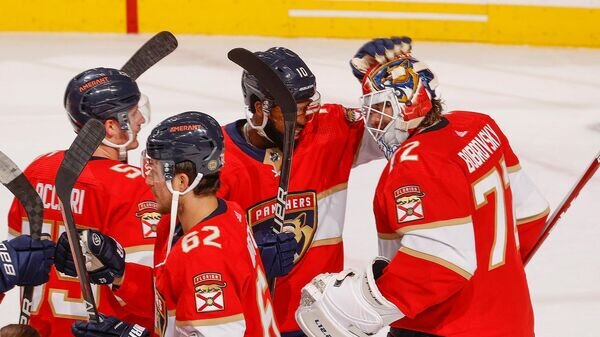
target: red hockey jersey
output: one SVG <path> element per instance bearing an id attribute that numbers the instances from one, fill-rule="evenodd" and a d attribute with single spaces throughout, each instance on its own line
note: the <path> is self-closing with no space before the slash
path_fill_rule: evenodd
<path id="1" fill-rule="evenodd" d="M 155 254 L 155 292 L 156 320 L 155 333 L 159 336 L 171 336 L 240 337 L 279 337 L 279 332 L 275 323 L 268 286 L 256 245 L 239 206 L 219 199 L 219 206 L 213 213 L 185 233 L 178 239 L 165 259 L 169 228 L 169 216 L 165 216 L 159 225 L 159 233 Z"/>
<path id="2" fill-rule="evenodd" d="M 141 171 L 137 168 L 118 161 L 93 157 L 83 171 L 74 187 L 71 197 L 71 205 L 77 228 L 93 228 L 116 239 L 126 251 L 126 265 L 125 280 L 134 284 L 152 284 L 151 273 L 145 273 L 146 278 L 140 279 L 136 270 L 152 267 L 154 242 L 156 235 L 156 227 L 161 216 L 156 211 L 156 205 L 152 193 L 141 177 Z M 35 287 L 31 323 L 43 336 L 71 336 L 71 324 L 76 320 L 88 320 L 78 279 L 64 275 L 52 268 L 49 282 L 41 286 Z M 55 242 L 65 229 L 54 184 L 57 170 L 64 156 L 64 150 L 40 156 L 23 171 L 41 197 L 44 205 L 44 215 L 43 232 L 49 234 Z M 152 315 L 142 315 L 137 305 L 129 305 L 129 298 L 133 295 L 124 290 L 122 293 L 114 292 L 107 286 L 92 285 L 97 307 L 103 314 L 112 315 L 129 322 L 134 322 L 144 326 L 151 326 L 153 322 Z M 28 234 L 30 231 L 26 214 L 19 202 L 14 200 L 8 215 L 9 231 L 11 235 Z"/>
<path id="3" fill-rule="evenodd" d="M 362 122 L 350 123 L 345 116 L 346 111 L 341 105 L 323 105 L 319 114 L 305 126 L 296 144 L 293 156 L 286 211 L 286 224 L 294 226 L 299 249 L 295 266 L 287 276 L 277 278 L 273 298 L 277 321 L 282 332 L 301 330 L 294 319 L 294 313 L 300 302 L 301 288 L 319 273 L 342 271 L 343 265 L 342 231 L 344 223 L 348 178 L 363 137 L 364 126 Z M 221 174 L 222 184 L 218 194 L 225 199 L 238 203 L 244 210 L 249 224 L 253 229 L 273 227 L 278 182 L 282 157 L 278 149 L 261 150 L 248 144 L 238 130 L 245 121 L 241 120 L 224 126 L 225 142 L 225 163 Z"/>
<path id="4" fill-rule="evenodd" d="M 377 282 L 382 294 L 396 305 L 406 316 L 391 326 L 426 332 L 441 336 L 498 336 L 533 337 L 533 313 L 525 274 L 519 250 L 519 238 L 516 225 L 528 227 L 521 242 L 529 249 L 539 234 L 549 210 L 547 203 L 520 168 L 519 163 L 505 136 L 489 116 L 470 112 L 454 112 L 445 115 L 441 122 L 409 138 L 395 153 L 382 175 L 376 191 L 374 207 L 378 231 L 383 242 L 381 251 L 394 258 Z M 399 250 L 394 250 L 392 238 L 398 238 Z"/>

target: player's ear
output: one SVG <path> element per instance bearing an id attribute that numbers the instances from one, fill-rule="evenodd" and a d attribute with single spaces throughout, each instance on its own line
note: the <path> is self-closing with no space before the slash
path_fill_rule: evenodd
<path id="1" fill-rule="evenodd" d="M 191 182 L 190 182 L 189 178 L 186 174 L 182 173 L 177 173 L 179 174 L 176 174 L 173 180 L 173 186 L 177 191 L 182 192 L 186 190 L 189 186 Z"/>
<path id="2" fill-rule="evenodd" d="M 109 141 L 113 139 L 119 135 L 120 133 L 120 127 L 117 121 L 112 119 L 108 119 L 104 121 L 104 125 L 105 129 L 106 137 Z"/>
<path id="3" fill-rule="evenodd" d="M 255 111 L 252 118 L 255 125 L 261 125 L 264 117 L 263 104 L 260 100 L 256 100 L 254 104 Z"/>

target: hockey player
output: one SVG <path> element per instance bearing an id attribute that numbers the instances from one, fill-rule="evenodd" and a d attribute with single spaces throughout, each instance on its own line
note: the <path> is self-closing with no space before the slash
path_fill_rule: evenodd
<path id="1" fill-rule="evenodd" d="M 342 239 L 349 174 L 352 167 L 382 156 L 366 131 L 356 111 L 337 104 L 321 104 L 314 74 L 300 57 L 289 49 L 278 47 L 254 54 L 277 72 L 297 102 L 296 130 L 285 222 L 287 232 L 273 234 L 277 189 L 282 161 L 283 123 L 282 111 L 271 95 L 258 81 L 256 77 L 246 72 L 242 76 L 242 90 L 247 110 L 245 119 L 239 120 L 225 126 L 225 165 L 222 171 L 222 186 L 218 194 L 225 199 L 237 202 L 243 209 L 261 252 L 261 256 L 268 276 L 277 277 L 273 295 L 275 314 L 284 337 L 304 336 L 294 318 L 294 311 L 300 300 L 300 289 L 319 273 L 341 271 L 343 267 L 343 250 Z M 376 64 L 382 60 L 375 52 L 389 48 L 388 54 L 401 54 L 410 50 L 410 38 L 395 41 L 386 38 L 386 44 L 371 42 L 364 50 L 365 64 Z"/>
<path id="2" fill-rule="evenodd" d="M 105 124 L 106 137 L 81 174 L 71 194 L 71 206 L 77 227 L 91 229 L 84 231 L 83 250 L 98 252 L 101 258 L 91 263 L 95 267 L 89 277 L 97 286 L 92 287 L 97 307 L 104 313 L 142 324 L 152 325 L 153 315 L 141 316 L 137 306 L 130 306 L 132 299 L 137 300 L 137 284 L 152 284 L 151 273 L 137 272 L 152 266 L 152 251 L 155 238 L 155 226 L 159 219 L 152 193 L 142 178 L 140 169 L 124 162 L 128 150 L 138 147 L 137 135 L 143 123 L 148 121 L 146 100 L 140 92 L 136 82 L 124 73 L 111 68 L 95 68 L 83 72 L 72 79 L 67 85 L 64 102 L 68 117 L 77 133 L 90 118 L 98 119 Z M 67 336 L 70 332 L 72 323 L 77 319 L 87 319 L 80 287 L 70 256 L 54 184 L 58 168 L 64 156 L 64 151 L 55 151 L 40 156 L 25 170 L 25 174 L 42 198 L 45 210 L 44 231 L 50 233 L 52 239 L 58 242 L 55 259 L 56 270 L 51 273 L 49 283 L 35 288 L 31 324 L 44 336 Z M 9 211 L 10 234 L 16 235 L 30 232 L 24 210 L 16 200 Z M 113 237 L 123 244 L 122 248 L 107 236 L 100 240 L 97 230 Z M 153 300 L 146 298 L 147 306 L 152 307 Z M 149 279 L 140 279 L 140 275 L 147 275 Z"/>
<path id="3" fill-rule="evenodd" d="M 55 243 L 49 240 L 37 240 L 33 239 L 28 235 L 21 235 L 11 240 L 7 240 L 0 242 L 0 302 L 3 297 L 3 294 L 15 286 L 35 286 L 43 284 L 48 281 L 49 275 L 54 259 Z"/>
<path id="4" fill-rule="evenodd" d="M 220 186 L 220 173 L 223 163 L 223 134 L 219 124 L 211 117 L 201 112 L 186 112 L 167 119 L 155 127 L 148 138 L 144 168 L 147 174 L 146 181 L 151 186 L 161 212 L 171 212 L 172 220 L 176 217 L 180 225 L 173 229 L 164 217 L 160 224 L 155 254 L 156 331 L 159 336 L 196 336 L 215 337 L 228 336 L 267 337 L 280 336 L 274 320 L 266 278 L 251 232 L 238 205 L 216 197 L 215 193 Z M 149 332 L 137 326 L 108 317 L 103 323 L 77 322 L 73 328 L 74 335 L 79 337 L 128 336 L 148 336 Z"/>
<path id="5" fill-rule="evenodd" d="M 374 209 L 377 227 L 381 240 L 380 253 L 385 256 L 376 259 L 362 271 L 347 270 L 340 273 L 319 276 L 303 289 L 302 304 L 296 315 L 299 323 L 309 336 L 351 336 L 375 333 L 391 322 L 390 337 L 409 336 L 511 336 L 534 337 L 533 313 L 522 260 L 538 237 L 549 211 L 548 204 L 523 171 L 506 137 L 491 117 L 475 112 L 455 111 L 442 115 L 442 105 L 435 92 L 436 78 L 426 65 L 411 57 L 402 57 L 385 64 L 372 68 L 363 79 L 363 107 L 368 130 L 380 145 L 389 161 L 381 177 L 375 194 Z"/>

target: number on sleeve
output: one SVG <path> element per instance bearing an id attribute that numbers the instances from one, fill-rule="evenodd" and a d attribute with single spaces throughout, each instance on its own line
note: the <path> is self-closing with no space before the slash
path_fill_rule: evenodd
<path id="1" fill-rule="evenodd" d="M 489 270 L 494 269 L 504 264 L 506 250 L 508 230 L 508 221 L 505 192 L 508 187 L 505 164 L 502 160 L 500 171 L 496 166 L 472 185 L 476 210 L 487 205 L 487 197 L 490 193 L 495 195 L 494 213 L 495 213 L 494 224 L 494 238 L 491 251 L 489 265 Z M 514 220 L 511 227 L 514 227 Z"/>

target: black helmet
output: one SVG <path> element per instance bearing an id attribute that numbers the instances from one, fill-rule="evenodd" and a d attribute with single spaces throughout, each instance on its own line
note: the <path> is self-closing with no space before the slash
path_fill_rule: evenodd
<path id="1" fill-rule="evenodd" d="M 127 129 L 127 113 L 130 109 L 138 104 L 141 94 L 135 81 L 126 74 L 116 69 L 108 68 L 96 68 L 87 70 L 76 76 L 68 83 L 65 93 L 64 100 L 64 105 L 66 109 L 70 120 L 77 133 L 89 119 L 93 118 L 103 121 L 113 117 L 120 122 L 122 128 Z"/>
<path id="2" fill-rule="evenodd" d="M 220 126 L 214 118 L 202 112 L 189 111 L 168 118 L 160 123 L 151 131 L 146 144 L 146 155 L 155 160 L 170 162 L 174 165 L 186 161 L 194 162 L 198 174 L 206 175 L 218 172 L 223 165 L 224 137 Z M 165 176 L 167 180 L 172 179 L 173 172 L 169 172 L 165 167 Z"/>
<path id="3" fill-rule="evenodd" d="M 260 59 L 276 71 L 296 101 L 309 99 L 316 93 L 316 80 L 314 75 L 298 55 L 289 49 L 282 47 L 273 47 L 264 52 L 254 52 Z M 242 75 L 242 87 L 245 103 L 251 111 L 254 111 L 254 103 L 258 100 L 273 100 L 272 95 L 260 85 L 257 78 L 245 70 Z"/>

